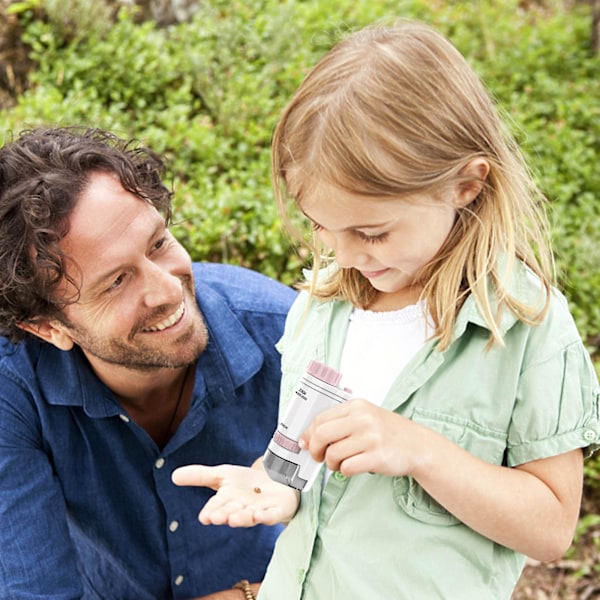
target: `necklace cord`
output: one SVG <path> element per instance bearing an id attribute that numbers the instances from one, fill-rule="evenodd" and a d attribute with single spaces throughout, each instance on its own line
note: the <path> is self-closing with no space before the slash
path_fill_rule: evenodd
<path id="1" fill-rule="evenodd" d="M 187 382 L 190 369 L 190 365 L 188 365 L 186 369 L 182 383 L 179 392 L 175 407 L 172 414 L 166 431 L 165 440 L 165 444 L 170 438 L 171 434 L 171 430 L 180 406 L 184 390 Z"/>

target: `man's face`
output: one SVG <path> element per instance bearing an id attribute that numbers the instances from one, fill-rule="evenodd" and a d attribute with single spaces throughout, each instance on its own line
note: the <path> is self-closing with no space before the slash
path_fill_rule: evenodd
<path id="1" fill-rule="evenodd" d="M 137 370 L 153 370 L 160 367 L 177 368 L 192 363 L 206 346 L 208 334 L 195 300 L 190 256 L 166 228 L 163 216 L 150 204 L 124 190 L 117 178 L 107 173 L 99 172 L 91 175 L 89 184 L 80 197 L 71 217 L 69 234 L 61 241 L 61 248 L 71 260 L 68 273 L 80 284 L 80 300 L 64 309 L 64 321 L 56 325 L 70 340 L 81 347 L 93 366 L 103 371 L 110 364 Z M 67 295 L 73 290 L 65 288 Z"/>

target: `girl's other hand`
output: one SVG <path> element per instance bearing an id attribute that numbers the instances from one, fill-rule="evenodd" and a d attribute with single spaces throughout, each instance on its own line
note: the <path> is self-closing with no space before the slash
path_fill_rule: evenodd
<path id="1" fill-rule="evenodd" d="M 580 449 L 526 463 L 510 468 L 484 461 L 435 431 L 395 413 L 362 400 L 351 400 L 317 416 L 300 440 L 316 460 L 324 460 L 329 468 L 348 476 L 368 472 L 394 476 L 411 475 L 424 490 L 451 514 L 471 528 L 494 541 L 540 561 L 557 560 L 565 553 L 571 542 L 579 513 L 583 475 L 583 455 Z"/>
<path id="2" fill-rule="evenodd" d="M 353 399 L 318 415 L 300 439 L 301 447 L 308 449 L 315 460 L 326 462 L 328 468 L 348 476 L 369 472 L 394 476 L 409 475 L 417 465 L 419 441 L 426 432 L 423 428 L 409 420 L 391 411 L 377 406 L 363 399 Z"/>
<path id="3" fill-rule="evenodd" d="M 230 465 L 209 466 L 197 465 L 189 465 L 176 469 L 172 474 L 172 480 L 176 485 L 209 487 L 217 491 L 204 506 L 199 514 L 199 521 L 206 525 L 227 525 L 231 527 L 251 527 L 258 524 L 272 525 L 289 522 L 294 515 L 299 505 L 299 492 L 289 487 L 272 480 L 262 467 L 262 458 L 252 467 L 246 467 Z"/>

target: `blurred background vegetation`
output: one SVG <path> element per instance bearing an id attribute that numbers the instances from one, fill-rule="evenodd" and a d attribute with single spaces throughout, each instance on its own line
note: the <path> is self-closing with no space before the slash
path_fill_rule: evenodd
<path id="1" fill-rule="evenodd" d="M 485 80 L 528 157 L 536 178 L 550 201 L 550 215 L 561 289 L 566 293 L 579 328 L 596 362 L 600 359 L 600 165 L 600 57 L 598 53 L 598 23 L 592 20 L 599 0 L 478 0 L 467 1 L 415 0 L 0 0 L 0 144 L 18 130 L 44 124 L 104 127 L 126 137 L 135 137 L 167 157 L 174 195 L 176 223 L 173 231 L 195 260 L 223 261 L 247 266 L 289 284 L 298 279 L 303 260 L 283 232 L 275 210 L 271 188 L 269 152 L 271 134 L 279 114 L 309 68 L 345 33 L 381 19 L 404 17 L 425 20 L 450 38 Z M 600 459 L 586 463 L 586 490 L 600 489 Z"/>

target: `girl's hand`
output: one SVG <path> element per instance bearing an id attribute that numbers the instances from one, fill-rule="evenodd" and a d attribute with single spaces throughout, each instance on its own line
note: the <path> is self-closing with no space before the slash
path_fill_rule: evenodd
<path id="1" fill-rule="evenodd" d="M 205 505 L 199 514 L 199 521 L 206 525 L 228 525 L 232 527 L 251 527 L 258 524 L 272 525 L 289 522 L 297 510 L 299 503 L 299 492 L 289 487 L 272 480 L 262 467 L 262 459 L 252 467 L 246 467 L 230 465 L 221 465 L 212 467 L 200 465 L 188 465 L 175 470 L 172 475 L 172 480 L 176 485 L 209 487 L 217 491 Z"/>
<path id="2" fill-rule="evenodd" d="M 383 409 L 363 399 L 353 399 L 318 415 L 300 438 L 301 447 L 308 449 L 315 460 L 324 461 L 331 470 L 338 471 L 347 476 L 369 472 L 395 476 L 408 475 L 415 468 L 419 453 L 413 450 L 418 447 L 417 441 L 422 427 L 389 410 Z"/>
<path id="3" fill-rule="evenodd" d="M 317 416 L 298 442 L 318 461 L 325 460 L 329 468 L 348 476 L 371 471 L 391 476 L 411 475 L 424 490 L 451 514 L 471 528 L 494 541 L 540 561 L 558 560 L 570 545 L 578 518 L 583 478 L 583 455 L 580 449 L 522 464 L 511 468 L 487 462 L 475 456 L 442 435 L 422 425 L 362 400 L 351 400 Z"/>

